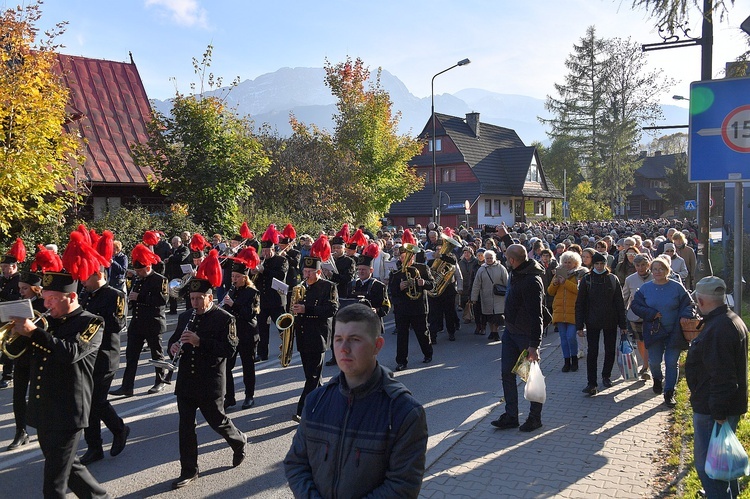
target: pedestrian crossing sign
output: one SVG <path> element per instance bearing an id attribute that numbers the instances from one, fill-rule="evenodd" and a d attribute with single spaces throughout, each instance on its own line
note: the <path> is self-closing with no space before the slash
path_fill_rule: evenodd
<path id="1" fill-rule="evenodd" d="M 686 200 L 685 203 L 685 210 L 695 210 L 697 209 L 696 204 L 696 200 Z"/>

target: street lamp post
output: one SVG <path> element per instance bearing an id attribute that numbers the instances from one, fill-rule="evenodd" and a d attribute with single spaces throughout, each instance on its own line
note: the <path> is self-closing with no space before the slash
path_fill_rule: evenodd
<path id="1" fill-rule="evenodd" d="M 432 213 L 433 221 L 437 224 L 439 224 L 440 213 L 439 200 L 437 200 L 437 180 L 436 157 L 436 127 L 435 118 L 434 95 L 434 82 L 436 77 L 446 72 L 459 66 L 468 65 L 471 61 L 467 58 L 457 62 L 457 63 L 452 66 L 444 70 L 439 72 L 432 77 L 431 84 L 431 109 L 432 131 L 431 143 L 432 155 L 433 192 L 432 201 Z"/>

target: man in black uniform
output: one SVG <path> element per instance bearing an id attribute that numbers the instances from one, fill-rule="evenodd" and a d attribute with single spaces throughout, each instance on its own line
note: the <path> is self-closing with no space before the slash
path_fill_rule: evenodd
<path id="1" fill-rule="evenodd" d="M 5 301 L 12 301 L 21 299 L 18 284 L 20 280 L 19 264 L 25 259 L 25 248 L 21 239 L 19 238 L 12 245 L 8 253 L 4 255 L 0 261 L 0 302 Z M 13 377 L 13 371 L 14 363 L 4 355 L 0 355 L 0 360 L 3 365 L 3 372 L 0 381 L 0 389 L 9 387 Z"/>
<path id="2" fill-rule="evenodd" d="M 292 224 L 287 224 L 282 232 L 279 241 L 279 248 L 278 255 L 283 256 L 287 259 L 288 265 L 288 269 L 286 277 L 286 283 L 289 288 L 287 294 L 287 310 L 291 306 L 290 301 L 293 287 L 299 284 L 300 274 L 301 252 L 293 247 L 297 236 L 296 231 Z"/>
<path id="3" fill-rule="evenodd" d="M 190 248 L 184 244 L 179 236 L 172 237 L 172 247 L 170 255 L 165 260 L 165 267 L 166 277 L 168 281 L 175 279 L 181 279 L 185 274 L 180 266 L 185 265 L 189 265 L 191 262 Z M 169 297 L 169 314 L 177 314 L 178 298 Z"/>
<path id="4" fill-rule="evenodd" d="M 432 361 L 433 350 L 427 328 L 427 321 L 428 305 L 425 291 L 432 290 L 434 286 L 433 277 L 428 267 L 422 263 L 413 263 L 416 253 L 404 251 L 406 244 L 410 244 L 415 251 L 422 251 L 417 248 L 415 239 L 407 228 L 402 237 L 403 245 L 400 252 L 401 265 L 396 271 L 391 273 L 388 286 L 388 291 L 394 307 L 395 327 L 397 336 L 396 371 L 403 371 L 408 367 L 409 329 L 413 328 L 423 354 L 423 363 L 428 363 Z"/>
<path id="5" fill-rule="evenodd" d="M 85 290 L 81 297 L 81 305 L 86 311 L 99 316 L 104 320 L 104 332 L 94 368 L 92 401 L 88 427 L 84 431 L 84 437 L 88 447 L 86 452 L 81 458 L 81 463 L 85 465 L 103 459 L 101 425 L 102 421 L 114 436 L 110 454 L 116 457 L 124 449 L 130 429 L 118 415 L 107 399 L 107 395 L 119 365 L 120 355 L 120 332 L 125 325 L 125 293 L 110 286 L 107 282 L 105 267 L 101 268 L 83 282 Z"/>
<path id="6" fill-rule="evenodd" d="M 271 225 L 261 237 L 261 264 L 251 271 L 251 275 L 256 276 L 254 281 L 257 288 L 261 292 L 260 311 L 258 318 L 258 326 L 260 339 L 256 361 L 268 359 L 270 334 L 268 321 L 269 316 L 274 323 L 281 314 L 285 313 L 286 301 L 286 294 L 282 295 L 276 290 L 272 288 L 274 278 L 284 283 L 289 269 L 288 261 L 285 257 L 275 254 L 275 246 L 279 241 L 279 234 L 274 225 Z"/>
<path id="7" fill-rule="evenodd" d="M 345 255 L 345 245 L 348 239 L 348 224 L 345 225 L 340 232 L 331 239 L 331 251 L 337 271 L 335 272 L 327 270 L 323 271 L 325 278 L 336 284 L 339 297 L 347 297 L 349 283 L 355 278 L 356 270 L 356 263 L 353 257 Z M 332 366 L 336 365 L 335 355 L 332 350 L 332 357 L 324 364 L 327 366 Z"/>
<path id="8" fill-rule="evenodd" d="M 163 360 L 163 351 L 161 343 L 161 334 L 166 331 L 166 320 L 165 311 L 168 298 L 167 281 L 165 277 L 153 271 L 152 265 L 160 261 L 159 257 L 142 244 L 137 244 L 131 254 L 131 258 L 136 276 L 130 293 L 128 297 L 129 305 L 132 315 L 127 331 L 128 341 L 126 349 L 126 366 L 120 388 L 109 393 L 118 396 L 132 397 L 137 367 L 144 342 L 148 344 L 151 351 L 151 358 L 157 360 Z M 165 385 L 165 374 L 163 368 L 156 367 L 156 378 L 155 383 L 148 393 L 157 393 L 163 390 Z"/>
<path id="9" fill-rule="evenodd" d="M 226 385 L 226 359 L 232 356 L 238 343 L 234 316 L 213 303 L 212 287 L 222 284 L 217 251 L 213 249 L 188 285 L 192 309 L 181 314 L 174 334 L 170 338 L 168 348 L 171 355 L 175 356 L 182 350 L 175 389 L 179 415 L 179 442 L 181 474 L 172 484 L 173 489 L 184 487 L 198 477 L 198 445 L 196 431 L 196 412 L 199 408 L 207 423 L 228 442 L 233 451 L 233 467 L 239 466 L 245 458 L 246 438 L 225 414 L 223 408 Z"/>
<path id="10" fill-rule="evenodd" d="M 325 352 L 331 340 L 332 320 L 339 308 L 337 288 L 332 282 L 322 279 L 321 258 L 315 251 L 315 244 L 311 256 L 305 257 L 303 265 L 303 284 L 306 288 L 304 299 L 301 303 L 293 304 L 291 308 L 295 318 L 294 326 L 297 346 L 301 359 L 305 376 L 305 384 L 298 403 L 294 419 L 300 421 L 306 396 L 321 384 L 320 378 L 322 371 Z"/>
<path id="11" fill-rule="evenodd" d="M 456 313 L 456 302 L 457 290 L 459 286 L 463 287 L 461 272 L 456 257 L 452 252 L 442 253 L 444 244 L 450 244 L 439 237 L 434 247 L 434 259 L 427 262 L 433 271 L 436 281 L 438 280 L 437 272 L 434 272 L 437 260 L 444 269 L 453 266 L 454 272 L 449 282 L 445 285 L 441 294 L 437 296 L 428 295 L 428 304 L 429 310 L 428 319 L 430 335 L 432 344 L 437 344 L 437 333 L 442 331 L 444 322 L 448 333 L 449 341 L 455 341 L 455 333 L 460 327 L 460 322 Z M 435 282 L 436 288 L 439 282 Z"/>
<path id="12" fill-rule="evenodd" d="M 81 309 L 76 292 L 78 283 L 70 274 L 48 272 L 43 277 L 43 297 L 50 314 L 47 331 L 28 319 L 16 318 L 13 331 L 20 336 L 5 345 L 6 352 L 12 355 L 30 356 L 31 373 L 34 380 L 30 387 L 28 410 L 28 424 L 37 429 L 38 441 L 45 458 L 43 491 L 44 497 L 65 497 L 68 486 L 78 497 L 110 497 L 75 455 L 82 431 L 87 426 L 90 412 L 94 365 L 102 338 L 102 319 Z"/>
<path id="13" fill-rule="evenodd" d="M 385 284 L 373 277 L 373 269 L 372 264 L 373 260 L 379 256 L 380 249 L 377 243 L 372 243 L 366 247 L 358 258 L 356 268 L 358 277 L 349 284 L 347 297 L 350 299 L 364 299 L 368 301 L 370 305 L 380 318 L 381 322 L 381 335 L 384 334 L 383 318 L 388 314 L 391 306 Z"/>

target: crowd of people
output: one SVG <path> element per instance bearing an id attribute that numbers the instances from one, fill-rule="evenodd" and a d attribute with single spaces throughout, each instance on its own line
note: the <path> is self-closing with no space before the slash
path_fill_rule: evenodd
<path id="1" fill-rule="evenodd" d="M 520 425 L 515 365 L 523 351 L 528 361 L 538 361 L 542 337 L 554 331 L 559 333 L 564 372 L 578 372 L 579 357 L 586 356 L 587 383 L 582 392 L 591 397 L 610 387 L 618 336 L 632 335 L 644 365 L 639 374 L 673 408 L 679 353 L 689 347 L 680 327 L 706 309 L 691 299 L 689 291 L 702 289 L 696 279 L 696 228 L 691 222 L 675 220 L 616 220 L 569 223 L 546 222 L 503 226 L 444 228 L 430 222 L 426 227 L 385 227 L 373 234 L 361 225 L 353 234 L 347 223 L 337 231 L 298 235 L 290 223 L 280 231 L 273 224 L 258 237 L 245 224 L 230 238 L 182 233 L 171 238 L 152 230 L 127 254 L 109 230 L 100 235 L 80 226 L 60 256 L 55 246 L 41 247 L 28 267 L 20 239 L 3 258 L 0 301 L 28 299 L 46 323 L 18 317 L 4 346 L 2 388 L 12 383 L 17 432 L 9 450 L 28 444 L 27 424 L 36 428 L 46 457 L 44 495 L 64 494 L 68 485 L 75 494 L 106 498 L 106 493 L 84 466 L 103 458 L 101 422 L 113 433 L 111 456 L 124 450 L 130 431 L 107 400 L 107 395 L 131 397 L 144 343 L 148 347 L 156 377 L 149 393 L 159 393 L 169 385 L 177 364 L 189 362 L 191 369 L 177 369 L 176 388 L 179 418 L 180 475 L 171 485 L 181 489 L 198 477 L 195 421 L 197 408 L 233 449 L 233 467 L 244 461 L 246 439 L 226 414 L 237 402 L 232 369 L 241 358 L 244 410 L 255 405 L 255 363 L 269 360 L 270 324 L 293 320 L 281 333 L 295 339 L 306 380 L 292 419 L 301 423 L 285 465 L 294 494 L 306 495 L 314 489 L 342 490 L 320 482 L 331 471 L 327 463 L 318 471 L 303 462 L 321 427 L 308 404 L 345 411 L 332 392 L 366 400 L 365 408 L 383 395 L 372 394 L 376 386 L 391 399 L 374 403 L 378 407 L 396 403 L 398 424 L 413 435 L 410 448 L 388 447 L 407 460 L 408 476 L 399 476 L 405 496 L 417 495 L 424 467 L 424 411 L 376 360 L 385 330 L 382 318 L 393 311 L 396 337 L 396 372 L 409 369 L 409 331 L 413 331 L 426 364 L 431 363 L 440 334 L 455 342 L 463 324 L 473 324 L 473 333 L 501 343 L 505 412 L 492 426 L 530 432 L 542 427 L 542 403 L 532 401 L 526 422 Z M 386 463 L 376 463 L 377 480 L 361 490 L 394 490 L 393 472 Z M 109 391 L 119 364 L 120 332 L 126 331 L 125 367 L 119 388 Z M 176 314 L 184 299 L 184 308 L 164 350 L 161 337 L 167 330 L 166 314 Z M 321 389 L 322 365 L 338 365 L 343 373 Z M 70 397 L 84 400 L 62 420 L 51 415 L 52 407 L 70 407 Z M 30 374 L 47 366 L 39 395 L 29 388 Z M 375 424 L 372 438 L 389 440 L 392 431 Z M 75 455 L 82 430 L 89 448 L 80 459 Z M 358 425 L 374 425 L 365 412 L 357 416 Z M 602 372 L 598 373 L 600 341 L 604 344 Z M 70 363 L 50 362 L 53 356 L 68 356 Z M 54 389 L 64 380 L 77 390 Z M 720 413 L 734 417 L 735 406 Z"/>

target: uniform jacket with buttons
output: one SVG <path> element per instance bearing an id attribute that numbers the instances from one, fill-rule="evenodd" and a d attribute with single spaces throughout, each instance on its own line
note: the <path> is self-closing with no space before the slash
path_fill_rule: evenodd
<path id="1" fill-rule="evenodd" d="M 18 285 L 20 278 L 20 273 L 18 272 L 8 278 L 0 276 L 0 301 L 12 301 L 21 299 L 20 291 Z"/>
<path id="2" fill-rule="evenodd" d="M 343 255 L 335 259 L 335 265 L 338 272 L 332 273 L 330 280 L 336 284 L 339 296 L 346 296 L 348 284 L 354 279 L 356 272 L 356 263 L 354 259 L 346 255 Z"/>
<path id="3" fill-rule="evenodd" d="M 215 305 L 203 314 L 198 314 L 191 310 L 184 312 L 179 316 L 176 328 L 168 343 L 168 352 L 174 343 L 178 342 L 183 331 L 187 329 L 197 334 L 201 338 L 198 348 L 188 343 L 182 346 L 183 352 L 179 361 L 175 396 L 197 399 L 212 400 L 224 397 L 226 386 L 226 359 L 234 355 L 238 342 L 234 316 L 225 310 Z"/>
<path id="4" fill-rule="evenodd" d="M 120 354 L 120 332 L 126 325 L 125 312 L 125 293 L 106 284 L 93 292 L 84 291 L 81 296 L 81 306 L 89 312 L 104 318 L 104 329 L 102 341 L 96 363 L 96 375 L 115 371 L 119 368 Z"/>
<path id="5" fill-rule="evenodd" d="M 434 289 L 434 278 L 429 268 L 425 264 L 419 263 L 415 263 L 410 266 L 410 276 L 417 279 L 421 278 L 425 280 L 423 286 L 416 285 L 417 292 L 420 292 L 420 298 L 413 300 L 407 296 L 407 290 L 400 290 L 400 283 L 408 278 L 399 265 L 397 271 L 392 272 L 389 277 L 388 290 L 391 301 L 394 309 L 394 313 L 410 316 L 419 315 L 426 315 L 428 311 L 427 294 L 423 291 L 429 291 Z M 417 274 L 413 273 L 416 269 Z"/>
<path id="6" fill-rule="evenodd" d="M 305 284 L 306 288 L 305 296 L 302 302 L 305 306 L 305 312 L 296 315 L 294 324 L 297 348 L 300 353 L 324 353 L 329 345 L 332 328 L 332 319 L 338 310 L 339 306 L 337 287 L 330 281 L 321 278 L 313 284 L 309 286 Z"/>
<path id="7" fill-rule="evenodd" d="M 237 288 L 231 288 L 228 294 L 233 301 L 233 305 L 231 307 L 225 304 L 223 308 L 234 316 L 236 321 L 236 327 L 238 338 L 242 338 L 243 342 L 247 341 L 251 342 L 255 341 L 259 341 L 259 333 L 257 327 L 257 313 L 259 312 L 260 294 L 253 284 Z"/>
<path id="8" fill-rule="evenodd" d="M 129 302 L 129 307 L 132 312 L 132 317 L 129 324 L 128 334 L 151 335 L 157 335 L 166 331 L 166 312 L 165 307 L 168 301 L 167 280 L 163 275 L 153 272 L 142 279 L 134 279 L 132 292 L 138 292 L 138 300 Z"/>
<path id="9" fill-rule="evenodd" d="M 20 336 L 6 347 L 11 354 L 15 355 L 26 349 L 22 356 L 30 356 L 30 378 L 28 412 L 28 424 L 35 428 L 54 431 L 74 431 L 88 426 L 93 386 L 93 372 L 98 350 L 102 341 L 103 319 L 79 308 L 59 319 L 48 318 L 49 324 L 47 331 L 39 328 L 33 331 L 30 337 Z"/>
<path id="10" fill-rule="evenodd" d="M 262 262 L 263 272 L 258 274 L 255 283 L 261 294 L 260 308 L 267 310 L 286 306 L 286 295 L 282 296 L 278 291 L 272 288 L 273 277 L 282 282 L 286 282 L 286 276 L 289 269 L 288 261 L 285 256 L 276 255 L 267 259 Z"/>
<path id="11" fill-rule="evenodd" d="M 390 310 L 391 306 L 386 287 L 383 283 L 372 277 L 364 282 L 358 278 L 350 283 L 347 294 L 347 298 L 357 298 L 361 296 L 368 300 L 378 315 L 381 319 L 387 315 Z"/>

